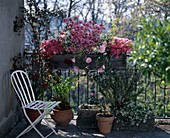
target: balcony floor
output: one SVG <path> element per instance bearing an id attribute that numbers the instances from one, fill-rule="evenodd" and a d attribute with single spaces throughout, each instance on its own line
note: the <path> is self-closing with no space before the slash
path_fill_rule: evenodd
<path id="1" fill-rule="evenodd" d="M 67 127 L 57 127 L 58 132 L 58 136 L 57 136 L 54 134 L 53 134 L 48 138 L 60 138 L 64 137 L 79 138 L 77 137 L 86 138 L 100 138 L 104 137 L 111 138 L 170 138 L 170 125 L 157 125 L 154 132 L 148 132 L 130 131 L 118 131 L 112 130 L 112 132 L 110 134 L 104 135 L 100 133 L 97 129 L 79 128 L 76 125 L 76 115 Z M 6 137 L 7 138 L 15 138 L 20 132 L 26 128 L 26 124 L 24 120 L 23 120 L 16 125 Z M 32 129 L 31 131 L 21 137 L 25 138 L 37 138 L 40 136 Z M 43 125 L 43 121 L 38 127 L 44 135 L 48 132 L 51 130 L 48 127 L 44 126 Z M 51 124 L 54 128 L 54 123 L 52 119 L 50 119 L 51 123 Z"/>

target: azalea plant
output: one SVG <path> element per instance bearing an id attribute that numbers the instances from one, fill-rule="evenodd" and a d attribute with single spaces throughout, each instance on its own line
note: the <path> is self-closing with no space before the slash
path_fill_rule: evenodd
<path id="1" fill-rule="evenodd" d="M 111 55 L 116 57 L 117 58 L 120 56 L 118 55 L 127 54 L 125 53 L 130 53 L 132 50 L 132 41 L 126 38 L 121 38 L 115 37 L 112 39 L 113 40 L 108 42 L 108 47 L 109 45 Z"/>
<path id="2" fill-rule="evenodd" d="M 132 50 L 132 41 L 126 38 L 121 38 L 113 37 L 108 35 L 109 37 L 103 32 L 105 30 L 105 26 L 102 24 L 94 24 L 92 20 L 85 22 L 84 22 L 78 19 L 78 17 L 73 17 L 75 18 L 67 18 L 63 19 L 65 26 L 64 30 L 60 31 L 56 38 L 57 39 L 47 40 L 43 41 L 40 46 L 40 52 L 42 57 L 45 58 L 49 57 L 50 59 L 53 55 L 60 54 L 66 54 L 70 53 L 75 55 L 74 58 L 70 59 L 73 64 L 73 68 L 75 72 L 78 72 L 80 68 L 87 69 L 91 69 L 91 65 L 94 64 L 93 60 L 97 60 L 98 63 L 100 62 L 100 64 L 95 63 L 96 65 L 95 69 L 96 69 L 100 72 L 104 71 L 105 67 L 104 63 L 106 62 L 106 57 L 111 56 L 118 59 L 119 55 L 120 55 L 128 53 Z M 84 67 L 80 67 L 83 63 Z"/>
<path id="3" fill-rule="evenodd" d="M 62 45 L 62 42 L 54 39 L 52 40 L 47 40 L 43 41 L 41 45 L 40 46 L 39 50 L 41 55 L 41 57 L 46 58 L 50 58 L 55 55 L 58 54 L 62 54 L 64 51 L 64 49 Z"/>
<path id="4" fill-rule="evenodd" d="M 80 54 L 89 53 L 94 53 L 96 47 L 97 48 L 101 43 L 100 38 L 103 30 L 105 29 L 105 26 L 101 24 L 94 24 L 93 21 L 89 20 L 91 21 L 84 22 L 78 19 L 78 17 L 74 17 L 76 18 L 66 18 L 63 20 L 66 24 L 66 26 L 64 30 L 60 32 L 59 39 L 61 39 L 64 48 L 67 53 L 82 53 Z"/>
<path id="5" fill-rule="evenodd" d="M 110 36 L 109 33 L 104 33 L 105 27 L 103 24 L 95 24 L 91 21 L 84 22 L 80 20 L 76 17 L 72 18 L 66 18 L 62 20 L 65 24 L 65 28 L 62 30 L 57 34 L 55 39 L 48 40 L 44 40 L 41 44 L 39 48 L 40 58 L 42 64 L 42 68 L 47 68 L 49 69 L 45 69 L 45 73 L 43 73 L 43 69 L 42 70 L 42 79 L 48 80 L 47 78 L 52 71 L 51 70 L 50 60 L 56 55 L 72 54 L 74 55 L 71 59 L 67 59 L 72 67 L 74 72 L 78 73 L 80 69 L 86 70 L 87 75 L 88 71 L 92 69 L 96 70 L 101 73 L 105 71 L 106 65 L 106 63 L 110 62 L 111 57 L 117 58 L 121 55 L 128 53 L 132 50 L 132 41 L 126 38 L 121 38 Z M 47 89 L 51 86 L 50 85 L 49 83 Z M 50 80 L 46 82 L 50 83 Z"/>

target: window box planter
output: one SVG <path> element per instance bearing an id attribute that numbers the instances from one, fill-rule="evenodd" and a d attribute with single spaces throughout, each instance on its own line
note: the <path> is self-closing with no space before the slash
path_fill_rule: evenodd
<path id="1" fill-rule="evenodd" d="M 74 67 L 72 66 L 77 66 L 81 69 L 85 69 L 88 65 L 89 67 L 89 69 L 97 69 L 101 67 L 104 63 L 105 62 L 98 63 L 97 59 L 97 55 L 92 55 L 94 54 L 88 55 L 83 55 L 78 57 L 77 55 L 71 54 L 66 54 L 62 55 L 56 55 L 52 57 L 51 62 L 51 66 L 55 68 L 66 69 L 70 69 Z M 113 70 L 114 69 L 122 69 L 126 68 L 126 55 L 120 55 L 119 58 L 112 58 L 111 60 Z M 92 62 L 88 64 L 85 61 L 85 60 L 88 56 L 89 57 L 92 59 Z M 77 63 L 73 63 L 71 59 L 73 59 L 75 56 L 76 62 Z"/>
<path id="2" fill-rule="evenodd" d="M 74 59 L 74 55 L 72 54 L 65 54 L 63 55 L 56 55 L 52 57 L 51 62 L 51 66 L 55 68 L 65 69 L 69 69 L 72 68 L 73 64 L 71 60 L 73 57 Z"/>

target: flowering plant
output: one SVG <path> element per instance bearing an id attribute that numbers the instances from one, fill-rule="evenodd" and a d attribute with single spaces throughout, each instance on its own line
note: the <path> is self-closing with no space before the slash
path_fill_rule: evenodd
<path id="1" fill-rule="evenodd" d="M 105 29 L 105 26 L 101 24 L 102 25 L 94 24 L 92 20 L 85 22 L 78 20 L 78 17 L 74 17 L 76 18 L 66 18 L 63 20 L 66 24 L 66 26 L 64 30 L 60 32 L 59 38 L 62 40 L 63 45 L 66 52 L 71 53 L 76 53 L 80 52 L 81 53 L 85 53 L 94 52 L 94 49 L 100 45 L 100 39 L 102 31 L 103 30 Z"/>
<path id="2" fill-rule="evenodd" d="M 110 51 L 111 55 L 116 57 L 117 59 L 119 55 L 129 53 L 132 49 L 132 41 L 126 38 L 122 38 L 114 37 L 112 41 L 108 42 L 108 46 L 110 47 Z"/>
<path id="3" fill-rule="evenodd" d="M 60 54 L 64 52 L 64 49 L 62 45 L 62 42 L 58 40 L 53 39 L 51 40 L 46 40 L 41 43 L 43 44 L 41 44 L 39 49 L 42 57 L 45 58 L 49 57 L 50 58 L 55 55 L 58 54 Z"/>
<path id="4" fill-rule="evenodd" d="M 132 49 L 132 43 L 129 39 L 123 38 L 112 37 L 106 38 L 106 34 L 102 33 L 106 26 L 99 24 L 101 25 L 95 24 L 91 20 L 86 22 L 84 22 L 80 20 L 76 17 L 72 18 L 66 18 L 63 20 L 66 26 L 65 26 L 64 30 L 60 31 L 56 39 L 49 40 L 45 40 L 40 46 L 40 52 L 42 57 L 44 58 L 48 57 L 50 58 L 54 55 L 58 54 L 62 54 L 69 53 L 74 54 L 74 58 L 70 59 L 69 59 L 74 66 L 73 67 L 74 71 L 78 73 L 81 64 L 84 64 L 84 66 L 80 68 L 88 69 L 90 68 L 93 63 L 94 65 L 94 60 L 97 60 L 98 63 L 95 68 L 100 72 L 103 72 L 105 68 L 105 63 L 108 56 L 111 56 L 117 58 L 121 55 L 130 52 Z M 67 61 L 69 60 L 64 60 Z"/>
<path id="5" fill-rule="evenodd" d="M 93 24 L 93 21 L 89 20 L 91 21 L 84 22 L 77 19 L 79 18 L 77 17 L 73 18 L 64 18 L 63 20 L 66 24 L 65 29 L 61 31 L 60 32 L 56 39 L 50 40 L 46 40 L 40 45 L 40 49 L 44 52 L 48 53 L 47 57 L 48 56 L 52 56 L 53 54 L 70 53 L 80 53 L 93 52 L 95 48 L 99 46 L 100 42 L 100 37 L 103 29 L 104 31 L 105 27 L 104 25 Z"/>

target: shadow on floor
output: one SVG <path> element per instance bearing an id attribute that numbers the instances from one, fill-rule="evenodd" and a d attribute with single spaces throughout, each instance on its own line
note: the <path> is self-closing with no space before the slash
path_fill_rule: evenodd
<path id="1" fill-rule="evenodd" d="M 104 135 L 99 132 L 98 129 L 78 128 L 76 125 L 76 120 L 72 120 L 68 126 L 64 127 L 56 127 L 56 131 L 58 132 L 58 135 L 53 134 L 48 138 L 65 138 L 63 137 L 80 138 L 78 137 L 85 138 L 100 138 L 104 137 L 109 138 L 170 138 L 170 125 L 157 125 L 154 132 L 148 132 L 130 131 L 118 131 L 112 130 L 112 132 L 110 134 Z M 11 130 L 11 132 L 4 138 L 14 138 L 21 132 L 25 129 L 27 125 L 25 121 L 24 120 L 20 122 Z M 32 128 L 32 130 L 23 136 L 21 137 L 24 138 L 38 138 L 40 137 Z M 51 130 L 43 124 L 43 122 L 38 126 L 37 127 L 44 135 L 48 134 Z M 52 122 L 50 123 L 52 127 L 55 127 L 54 124 L 53 120 L 49 120 Z"/>

